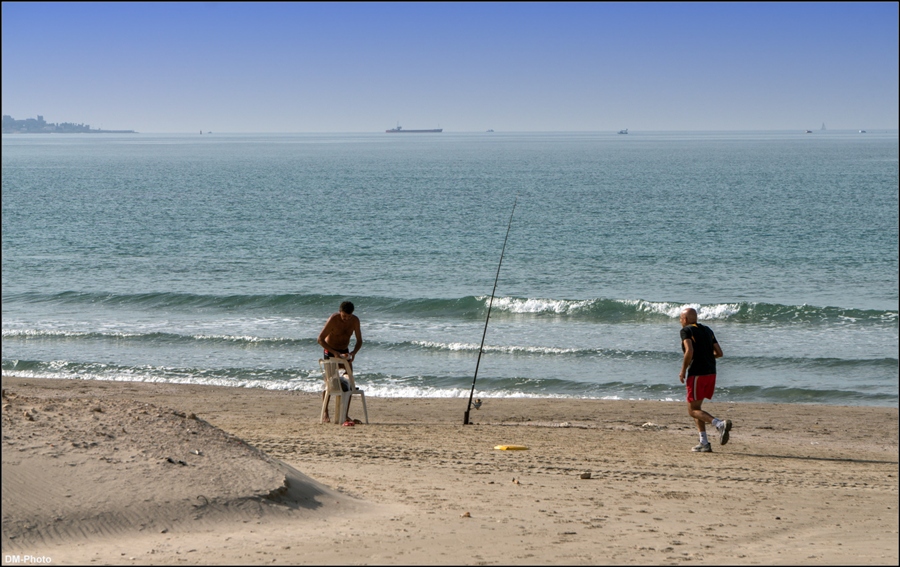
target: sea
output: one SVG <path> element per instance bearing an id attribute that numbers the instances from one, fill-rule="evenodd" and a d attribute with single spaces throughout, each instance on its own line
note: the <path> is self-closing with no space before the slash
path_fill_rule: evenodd
<path id="1" fill-rule="evenodd" d="M 461 413 L 470 394 L 482 398 L 567 398 L 683 401 L 679 312 L 691 305 L 714 331 L 723 349 L 714 402 L 763 402 L 898 407 L 898 132 L 823 131 L 518 133 L 358 134 L 17 134 L 2 136 L 2 373 L 15 377 L 200 384 L 308 392 L 322 390 L 318 333 L 343 300 L 354 302 L 365 342 L 354 363 L 357 383 L 372 397 L 460 397 Z"/>

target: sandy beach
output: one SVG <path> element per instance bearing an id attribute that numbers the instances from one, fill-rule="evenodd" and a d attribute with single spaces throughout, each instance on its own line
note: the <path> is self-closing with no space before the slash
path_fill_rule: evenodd
<path id="1" fill-rule="evenodd" d="M 547 399 L 489 399 L 470 415 L 474 425 L 462 426 L 466 400 L 367 398 L 370 424 L 350 427 L 318 423 L 320 400 L 315 394 L 192 385 L 2 378 L 2 551 L 4 564 L 772 564 L 898 564 L 898 413 L 897 408 L 706 403 L 712 414 L 734 420 L 730 443 L 721 447 L 713 434 L 713 454 L 691 453 L 697 437 L 682 403 Z M 523 452 L 494 450 L 501 443 L 528 446 Z M 354 400 L 353 417 L 362 418 L 362 407 Z"/>

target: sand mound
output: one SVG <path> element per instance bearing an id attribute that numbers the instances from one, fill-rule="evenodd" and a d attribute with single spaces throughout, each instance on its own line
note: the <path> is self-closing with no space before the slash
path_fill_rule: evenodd
<path id="1" fill-rule="evenodd" d="M 319 517 L 359 509 L 362 504 L 332 490 L 196 416 L 146 403 L 119 399 L 29 398 L 4 390 L 2 417 L 2 546 L 6 552 L 54 541 L 136 533 L 165 533 L 189 523 L 193 530 L 207 523 L 240 522 L 275 514 Z"/>

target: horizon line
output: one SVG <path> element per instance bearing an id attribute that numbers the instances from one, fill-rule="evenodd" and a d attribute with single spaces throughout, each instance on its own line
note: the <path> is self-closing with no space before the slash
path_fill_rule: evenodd
<path id="1" fill-rule="evenodd" d="M 797 128 L 773 129 L 706 129 L 684 130 L 679 129 L 635 130 L 628 128 L 628 134 L 619 134 L 618 130 L 611 129 L 607 130 L 474 130 L 445 131 L 440 133 L 478 134 L 487 133 L 515 133 L 519 134 L 532 133 L 580 133 L 584 134 L 597 133 L 624 135 L 630 135 L 634 133 L 722 133 L 771 132 L 806 133 L 807 129 Z M 91 132 L 6 132 L 2 135 L 27 134 L 62 135 L 104 133 L 137 134 L 178 134 L 191 135 L 240 134 L 265 135 L 280 134 L 284 135 L 305 134 L 383 134 L 388 133 L 380 130 L 340 131 L 207 131 L 200 133 L 196 130 L 190 131 L 132 131 L 99 129 Z M 816 134 L 840 132 L 858 132 L 862 129 L 866 133 L 882 132 L 880 133 L 900 132 L 898 128 L 833 128 L 826 130 L 813 130 L 809 133 Z"/>

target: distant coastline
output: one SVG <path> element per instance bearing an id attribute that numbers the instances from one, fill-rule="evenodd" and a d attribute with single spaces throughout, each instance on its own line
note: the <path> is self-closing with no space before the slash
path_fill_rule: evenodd
<path id="1" fill-rule="evenodd" d="M 2 134 L 15 133 L 138 133 L 133 130 L 113 130 L 91 129 L 90 125 L 65 122 L 63 123 L 47 123 L 41 114 L 35 118 L 30 118 L 22 120 L 17 120 L 8 115 L 2 115 Z"/>

